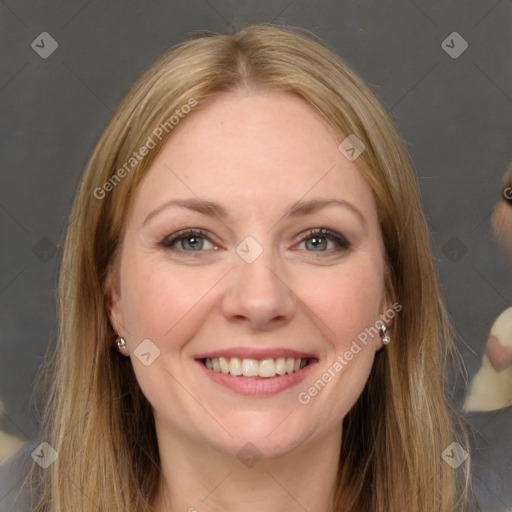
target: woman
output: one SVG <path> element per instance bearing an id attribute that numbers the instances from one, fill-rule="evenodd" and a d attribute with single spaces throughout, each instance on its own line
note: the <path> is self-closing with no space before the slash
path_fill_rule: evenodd
<path id="1" fill-rule="evenodd" d="M 455 471 L 442 455 L 458 438 L 454 414 L 443 393 L 444 376 L 453 341 L 436 282 L 426 227 L 408 160 L 399 136 L 370 90 L 345 64 L 305 33 L 284 27 L 252 26 L 231 35 L 205 34 L 177 46 L 162 58 L 133 86 L 99 141 L 85 171 L 77 193 L 66 238 L 59 288 L 60 331 L 50 376 L 50 390 L 41 437 L 57 454 L 45 470 L 34 463 L 30 483 L 40 482 L 36 511 L 250 510 L 369 511 L 451 511 L 463 505 L 467 486 L 467 459 Z"/>

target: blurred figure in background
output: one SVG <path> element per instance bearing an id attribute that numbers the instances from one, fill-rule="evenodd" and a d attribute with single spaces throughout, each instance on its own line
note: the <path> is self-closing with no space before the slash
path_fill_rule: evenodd
<path id="1" fill-rule="evenodd" d="M 512 406 L 512 307 L 509 307 L 500 314 L 491 327 L 482 359 L 482 366 L 474 378 L 463 408 L 464 412 L 496 410 Z M 512 263 L 512 162 L 508 168 L 502 180 L 500 197 L 492 216 L 492 224 L 494 231 L 508 258 Z"/>

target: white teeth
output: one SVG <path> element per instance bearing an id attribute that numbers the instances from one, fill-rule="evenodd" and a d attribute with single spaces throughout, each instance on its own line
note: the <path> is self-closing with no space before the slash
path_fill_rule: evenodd
<path id="1" fill-rule="evenodd" d="M 229 364 L 227 360 L 223 357 L 220 357 L 219 360 L 220 368 L 222 373 L 226 374 L 229 373 Z"/>
<path id="2" fill-rule="evenodd" d="M 273 359 L 266 359 L 259 362 L 259 376 L 264 377 L 273 377 L 276 375 L 275 368 L 275 363 Z"/>
<path id="3" fill-rule="evenodd" d="M 307 359 L 288 357 L 290 358 L 279 357 L 275 359 L 271 358 L 260 360 L 245 358 L 241 360 L 235 357 L 232 358 L 221 357 L 217 358 L 208 358 L 204 361 L 207 368 L 218 373 L 229 374 L 235 376 L 254 377 L 269 378 L 298 372 L 307 365 Z"/>
<path id="4" fill-rule="evenodd" d="M 276 374 L 280 375 L 284 375 L 286 372 L 286 361 L 284 357 L 279 357 L 278 359 L 277 357 L 275 364 L 275 368 Z"/>
<path id="5" fill-rule="evenodd" d="M 242 372 L 244 376 L 249 377 L 253 377 L 258 376 L 259 372 L 259 364 L 257 360 L 251 359 L 245 359 L 245 357 L 242 361 Z"/>
<path id="6" fill-rule="evenodd" d="M 231 358 L 229 364 L 229 372 L 231 375 L 238 376 L 242 375 L 242 365 L 240 359 L 236 358 Z"/>

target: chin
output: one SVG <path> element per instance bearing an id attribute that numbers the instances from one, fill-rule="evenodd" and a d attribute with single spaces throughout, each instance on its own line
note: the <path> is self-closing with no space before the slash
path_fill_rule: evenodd
<path id="1" fill-rule="evenodd" d="M 261 452 L 260 455 L 266 458 L 280 457 L 291 452 L 304 443 L 308 437 L 307 431 L 308 427 L 303 422 L 301 426 L 294 425 L 292 418 L 287 416 L 291 411 L 284 411 L 278 414 L 253 413 L 245 417 L 243 421 L 234 421 L 226 428 L 233 434 L 232 438 L 227 439 L 230 455 L 237 455 L 240 450 L 248 449 Z M 247 448 L 252 445 L 256 448 Z"/>

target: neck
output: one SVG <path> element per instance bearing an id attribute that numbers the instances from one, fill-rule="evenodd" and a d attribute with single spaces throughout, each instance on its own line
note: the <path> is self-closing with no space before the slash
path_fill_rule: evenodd
<path id="1" fill-rule="evenodd" d="M 159 436 L 159 446 L 162 472 L 160 486 L 154 506 L 154 512 L 233 512 L 241 510 L 245 512 L 261 511 L 272 512 L 335 512 L 333 503 L 336 490 L 341 437 L 341 429 L 324 438 L 301 445 L 289 452 L 278 457 L 258 459 L 260 452 L 248 445 L 239 453 L 239 457 L 216 451 L 213 447 L 175 436 Z"/>

